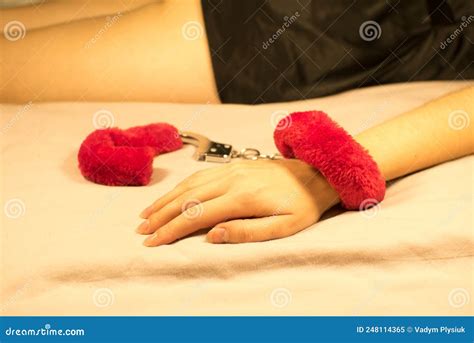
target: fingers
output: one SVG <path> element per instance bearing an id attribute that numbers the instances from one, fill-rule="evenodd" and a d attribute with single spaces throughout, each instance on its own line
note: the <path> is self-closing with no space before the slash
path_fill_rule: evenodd
<path id="1" fill-rule="evenodd" d="M 223 222 L 216 225 L 213 229 L 208 232 L 207 237 L 208 241 L 212 243 L 233 243 L 256 242 L 281 238 L 291 235 L 301 230 L 302 227 L 297 226 L 293 215 L 289 214 L 252 219 L 242 219 Z"/>
<path id="2" fill-rule="evenodd" d="M 156 231 L 153 235 L 148 237 L 143 243 L 147 246 L 155 246 L 167 244 L 201 229 L 215 226 L 215 224 L 234 218 L 250 216 L 250 210 L 248 206 L 243 206 L 232 197 L 223 195 L 219 197 L 197 205 L 188 209 Z"/>
<path id="3" fill-rule="evenodd" d="M 199 171 L 193 174 L 184 180 L 180 183 L 172 190 L 163 196 L 158 199 L 151 205 L 142 211 L 140 215 L 141 218 L 146 219 L 153 213 L 159 210 L 164 206 L 172 201 L 185 192 L 189 191 L 204 184 L 205 184 L 217 179 L 215 174 L 221 172 L 219 167 L 215 168 L 211 168 Z"/>
<path id="4" fill-rule="evenodd" d="M 147 220 L 140 224 L 136 231 L 141 234 L 151 234 L 170 221 L 186 211 L 196 212 L 200 210 L 203 202 L 216 198 L 224 194 L 227 190 L 226 184 L 215 182 L 214 183 L 185 192 L 178 196 L 176 198 L 153 213 L 149 215 Z M 193 209 L 194 205 L 197 207 Z"/>

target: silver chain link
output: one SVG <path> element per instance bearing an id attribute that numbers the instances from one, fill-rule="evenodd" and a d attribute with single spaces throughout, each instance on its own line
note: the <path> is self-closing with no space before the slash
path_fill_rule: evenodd
<path id="1" fill-rule="evenodd" d="M 231 157 L 234 158 L 240 158 L 248 160 L 252 160 L 265 159 L 274 160 L 281 159 L 283 158 L 281 154 L 277 153 L 271 154 L 261 154 L 259 150 L 252 148 L 245 148 L 238 151 L 234 150 Z"/>

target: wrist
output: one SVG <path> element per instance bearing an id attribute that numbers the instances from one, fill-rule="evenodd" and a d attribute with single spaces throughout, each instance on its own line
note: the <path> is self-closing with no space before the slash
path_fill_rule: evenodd
<path id="1" fill-rule="evenodd" d="M 314 178 L 309 186 L 311 193 L 316 195 L 316 204 L 321 213 L 325 212 L 332 207 L 340 202 L 340 199 L 338 194 L 335 190 L 324 177 L 321 173 L 313 169 L 314 174 Z"/>
<path id="2" fill-rule="evenodd" d="M 357 210 L 368 198 L 373 202 L 379 202 L 383 199 L 385 192 L 385 181 L 376 163 L 365 149 L 325 113 L 320 111 L 308 111 L 291 113 L 288 120 L 292 124 L 282 129 L 274 131 L 275 144 L 282 155 L 287 158 L 297 158 L 304 161 L 318 170 L 337 193 L 344 207 L 351 210 Z M 327 204 L 334 203 L 330 197 Z M 330 190 L 326 187 L 327 193 L 331 194 Z"/>
<path id="3" fill-rule="evenodd" d="M 295 159 L 290 159 L 288 160 L 280 160 L 281 163 L 284 163 L 301 182 L 312 195 L 319 212 L 322 213 L 326 211 L 335 205 L 340 202 L 339 196 L 334 188 L 329 183 L 323 175 L 316 169 L 314 167 L 303 161 Z"/>
<path id="4" fill-rule="evenodd" d="M 324 212 L 341 201 L 338 194 L 321 173 L 306 162 L 296 159 L 282 159 L 273 161 L 271 163 L 277 163 L 283 166 L 289 170 L 293 176 L 295 176 L 308 191 L 312 195 L 316 205 L 320 213 Z"/>

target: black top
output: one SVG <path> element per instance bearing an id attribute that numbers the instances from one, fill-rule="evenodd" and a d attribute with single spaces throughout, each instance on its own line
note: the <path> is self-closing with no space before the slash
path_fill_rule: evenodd
<path id="1" fill-rule="evenodd" d="M 474 78 L 474 0 L 468 0 L 226 0 L 202 0 L 202 5 L 215 76 L 220 98 L 223 102 L 246 103 L 261 103 L 304 99 L 324 96 L 349 89 L 388 83 L 425 80 L 461 80 Z"/>

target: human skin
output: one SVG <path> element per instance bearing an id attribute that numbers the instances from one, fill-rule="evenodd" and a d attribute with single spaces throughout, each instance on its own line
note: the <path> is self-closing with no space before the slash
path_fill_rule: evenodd
<path id="1" fill-rule="evenodd" d="M 24 24 L 27 31 L 54 25 L 67 23 L 72 21 L 104 16 L 119 12 L 125 13 L 142 7 L 152 3 L 163 2 L 155 0 L 133 0 L 121 1 L 99 0 L 90 1 L 86 0 L 44 0 L 34 1 L 30 0 L 25 3 L 25 6 L 7 7 L 1 9 L 0 22 L 0 28 L 4 28 L 7 23 L 11 21 L 19 21 Z"/>
<path id="2" fill-rule="evenodd" d="M 320 174 L 310 166 L 298 160 L 277 160 L 273 161 L 242 161 L 200 171 L 187 178 L 144 210 L 140 216 L 146 220 L 136 229 L 138 233 L 149 235 L 143 243 L 147 246 L 157 246 L 171 243 L 200 229 L 211 228 L 207 235 L 208 241 L 214 243 L 237 243 L 263 241 L 290 236 L 317 222 L 325 211 L 339 202 L 338 195 Z M 474 153 L 474 128 L 472 124 L 474 109 L 474 86 L 449 94 L 367 130 L 354 138 L 369 151 L 386 180 L 391 180 L 434 165 Z M 191 199 L 199 200 L 198 209 L 191 207 L 182 212 L 183 204 Z M 453 114 L 460 116 L 461 123 L 452 123 Z M 197 209 L 200 215 L 193 215 Z"/>
<path id="3" fill-rule="evenodd" d="M 213 75 L 210 54 L 199 0 L 168 0 L 160 2 L 142 1 L 123 2 L 74 0 L 57 2 L 49 1 L 39 5 L 0 10 L 0 22 L 5 24 L 14 19 L 22 22 L 26 28 L 25 37 L 17 40 L 7 40 L 4 34 L 0 35 L 0 101 L 16 103 L 51 101 L 142 101 L 196 103 L 218 103 L 219 99 Z"/>
<path id="4" fill-rule="evenodd" d="M 20 20 L 28 29 L 24 38 L 13 42 L 0 35 L 0 102 L 55 101 L 148 101 L 214 103 L 219 101 L 213 77 L 205 30 L 197 40 L 183 40 L 182 29 L 187 22 L 197 22 L 204 28 L 199 0 L 169 0 L 148 4 L 147 0 L 134 0 L 126 3 L 105 1 L 72 0 L 67 2 L 48 1 L 43 4 L 0 11 L 0 27 L 12 20 Z M 295 233 L 316 222 L 324 211 L 338 202 L 337 195 L 321 175 L 304 163 L 296 160 L 239 162 L 202 171 L 186 179 L 171 192 L 158 199 L 154 205 L 142 214 L 151 221 L 143 223 L 138 231 L 145 234 L 157 234 L 147 239 L 146 244 L 153 246 L 172 242 L 201 228 L 213 228 L 207 236 L 210 242 L 237 242 L 258 241 L 284 237 Z M 472 88 L 433 101 L 354 137 L 371 152 L 387 181 L 418 170 L 472 153 L 472 124 L 461 130 L 454 130 L 447 125 L 449 114 L 457 110 L 465 111 L 468 120 L 472 119 L 474 97 Z M 181 211 L 184 200 L 198 198 L 202 203 L 202 215 L 190 221 Z M 120 11 L 122 16 L 91 45 L 87 45 L 104 26 L 106 18 Z M 222 180 L 219 184 L 207 180 Z"/>

